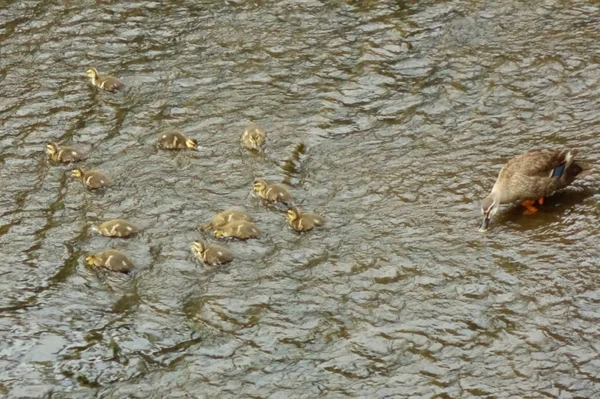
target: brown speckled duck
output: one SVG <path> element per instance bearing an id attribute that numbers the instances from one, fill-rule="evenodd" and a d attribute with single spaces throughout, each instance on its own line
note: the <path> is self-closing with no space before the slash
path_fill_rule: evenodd
<path id="1" fill-rule="evenodd" d="M 113 249 L 109 249 L 95 254 L 88 255 L 85 260 L 88 265 L 92 266 L 103 267 L 109 270 L 118 272 L 127 273 L 134 268 L 133 262 L 122 252 Z"/>
<path id="2" fill-rule="evenodd" d="M 482 202 L 483 221 L 480 230 L 487 231 L 490 219 L 497 211 L 500 205 L 519 201 L 526 209 L 525 214 L 532 214 L 536 212 L 535 203 L 543 204 L 544 197 L 551 195 L 555 191 L 567 187 L 578 177 L 582 177 L 590 171 L 588 167 L 580 165 L 574 161 L 578 150 L 568 149 L 541 151 L 532 151 L 517 156 L 507 162 L 500 172 L 491 192 Z"/>
<path id="3" fill-rule="evenodd" d="M 264 144 L 266 135 L 264 130 L 255 125 L 252 125 L 246 128 L 241 137 L 242 146 L 249 150 L 261 151 Z"/>
<path id="4" fill-rule="evenodd" d="M 85 155 L 82 151 L 75 149 L 71 147 L 64 147 L 60 148 L 56 143 L 46 143 L 46 152 L 51 160 L 53 161 L 65 163 L 77 162 L 85 159 Z"/>
<path id="5" fill-rule="evenodd" d="M 161 134 L 158 139 L 158 144 L 159 148 L 173 150 L 190 148 L 191 149 L 196 149 L 198 145 L 197 141 L 194 139 L 189 139 L 179 131 L 174 130 L 172 131 L 168 131 Z"/>
<path id="6" fill-rule="evenodd" d="M 74 178 L 81 180 L 84 185 L 89 189 L 98 189 L 108 187 L 112 185 L 112 180 L 100 172 L 92 170 L 90 171 L 85 171 L 81 168 L 77 168 L 72 170 L 71 175 Z"/>
<path id="7" fill-rule="evenodd" d="M 96 68 L 92 68 L 87 71 L 87 76 L 91 78 L 91 81 L 93 85 L 101 89 L 112 92 L 123 89 L 124 85 L 121 81 L 113 76 L 108 75 L 100 76 Z"/>
<path id="8" fill-rule="evenodd" d="M 200 227 L 200 230 L 205 231 L 216 229 L 221 227 L 232 221 L 237 220 L 241 220 L 252 221 L 252 219 L 246 212 L 235 210 L 227 210 L 218 214 L 213 218 L 211 222 Z"/>
<path id="9" fill-rule="evenodd" d="M 321 216 L 311 213 L 302 213 L 299 209 L 295 207 L 290 207 L 287 211 L 288 222 L 290 227 L 299 232 L 303 232 L 311 230 L 314 227 L 321 226 L 324 224 L 324 220 Z"/>
<path id="10" fill-rule="evenodd" d="M 275 184 L 269 184 L 266 180 L 262 179 L 255 179 L 253 183 L 253 189 L 257 194 L 261 198 L 269 202 L 289 204 L 293 203 L 293 197 L 283 185 Z"/>
<path id="11" fill-rule="evenodd" d="M 221 227 L 214 230 L 215 237 L 219 238 L 230 237 L 239 239 L 244 240 L 252 238 L 260 238 L 262 234 L 260 230 L 251 222 L 243 220 L 235 220 Z"/>
<path id="12" fill-rule="evenodd" d="M 135 225 L 123 219 L 114 219 L 101 223 L 97 228 L 98 232 L 104 236 L 111 237 L 117 237 L 124 238 L 139 233 L 140 229 Z"/>
<path id="13" fill-rule="evenodd" d="M 192 246 L 192 250 L 196 255 L 198 259 L 202 260 L 205 264 L 213 266 L 229 263 L 233 260 L 233 255 L 230 251 L 223 247 L 218 245 L 207 245 L 201 241 L 195 241 Z"/>

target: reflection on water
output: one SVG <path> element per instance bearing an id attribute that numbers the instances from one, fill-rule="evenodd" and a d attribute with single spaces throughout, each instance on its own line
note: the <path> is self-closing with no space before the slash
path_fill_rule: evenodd
<path id="1" fill-rule="evenodd" d="M 519 208 L 502 207 L 488 235 L 478 233 L 479 207 L 504 162 L 521 151 L 558 146 L 574 146 L 591 165 L 598 164 L 599 86 L 598 41 L 600 14 L 596 2 L 423 2 L 408 4 L 385 1 L 308 2 L 47 2 L 33 1 L 5 3 L 0 10 L 2 96 L 0 100 L 0 231 L 1 319 L 0 392 L 10 397 L 124 398 L 185 397 L 522 397 L 591 398 L 597 396 L 595 343 L 598 339 L 598 189 L 594 175 L 548 200 L 535 216 L 523 217 Z M 250 211 L 265 238 L 226 244 L 237 259 L 225 267 L 208 269 L 196 262 L 189 246 L 203 235 L 196 228 L 227 207 Z M 305 235 L 292 232 L 279 210 L 264 206 L 250 193 L 254 177 L 287 183 L 302 207 L 326 216 L 327 226 Z M 71 166 L 49 164 L 43 152 L 46 141 L 75 145 L 90 155 L 82 167 L 103 170 L 116 185 L 102 194 L 88 191 L 70 177 Z M 132 276 L 115 275 L 83 266 L 84 255 L 111 247 L 125 251 L 139 267 Z M 174 127 L 199 141 L 200 151 L 175 154 L 155 149 L 158 133 Z M 137 238 L 112 240 L 94 233 L 91 226 L 114 217 L 128 219 L 143 229 Z M 95 90 L 84 75 L 90 66 L 123 79 L 129 89 L 116 95 Z M 253 154 L 239 147 L 240 134 L 251 121 L 261 124 L 268 136 L 265 154 Z"/>

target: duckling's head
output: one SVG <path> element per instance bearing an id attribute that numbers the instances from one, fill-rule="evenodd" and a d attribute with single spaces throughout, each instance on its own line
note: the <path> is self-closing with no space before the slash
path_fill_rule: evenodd
<path id="1" fill-rule="evenodd" d="M 99 75 L 97 70 L 96 68 L 92 68 L 87 70 L 87 76 L 93 79 L 93 80 L 97 79 Z"/>
<path id="2" fill-rule="evenodd" d="M 55 143 L 47 143 L 46 146 L 46 153 L 51 156 L 57 153 L 58 151 L 58 145 Z"/>
<path id="3" fill-rule="evenodd" d="M 289 221 L 293 221 L 299 218 L 300 216 L 300 211 L 295 207 L 291 207 L 287 209 L 287 214 Z"/>
<path id="4" fill-rule="evenodd" d="M 83 178 L 84 174 L 84 173 L 83 169 L 79 168 L 76 168 L 71 171 L 71 176 L 74 178 Z"/>
<path id="5" fill-rule="evenodd" d="M 188 148 L 197 149 L 198 145 L 198 144 L 197 140 L 193 139 L 187 139 L 186 142 L 186 147 Z"/>
<path id="6" fill-rule="evenodd" d="M 91 266 L 92 265 L 96 264 L 95 263 L 96 258 L 95 255 L 88 255 L 85 259 L 86 264 Z"/>
<path id="7" fill-rule="evenodd" d="M 192 251 L 195 252 L 198 256 L 202 256 L 206 249 L 206 246 L 204 242 L 200 241 L 195 241 L 192 245 Z"/>
<path id="8" fill-rule="evenodd" d="M 263 143 L 264 143 L 264 134 L 259 128 L 255 127 L 250 127 L 245 130 L 244 135 L 247 140 L 247 144 L 249 144 L 251 148 L 255 150 L 260 151 Z"/>
<path id="9" fill-rule="evenodd" d="M 267 182 L 263 179 L 255 179 L 253 183 L 253 190 L 257 192 L 261 192 L 265 190 L 267 186 Z"/>

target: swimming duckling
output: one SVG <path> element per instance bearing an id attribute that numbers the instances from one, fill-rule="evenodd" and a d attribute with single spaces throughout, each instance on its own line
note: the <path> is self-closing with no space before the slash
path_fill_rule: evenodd
<path id="1" fill-rule="evenodd" d="M 293 202 L 293 197 L 284 186 L 277 184 L 269 184 L 266 180 L 262 179 L 255 179 L 253 183 L 253 190 L 257 193 L 259 197 L 265 200 L 272 202 L 280 202 L 285 204 L 289 204 Z"/>
<path id="2" fill-rule="evenodd" d="M 174 131 L 168 131 L 160 135 L 158 141 L 158 147 L 165 149 L 185 149 L 187 148 L 196 149 L 198 145 L 197 140 L 193 139 L 189 139 L 184 136 L 181 132 L 173 130 Z"/>
<path id="3" fill-rule="evenodd" d="M 251 222 L 243 220 L 235 220 L 219 228 L 214 230 L 214 234 L 216 238 L 231 237 L 236 238 L 244 240 L 252 238 L 260 238 L 262 234 L 258 228 Z"/>
<path id="4" fill-rule="evenodd" d="M 252 221 L 252 219 L 246 212 L 234 210 L 228 210 L 222 212 L 218 214 L 213 218 L 211 222 L 200 227 L 200 230 L 205 231 L 215 229 L 223 226 L 232 221 L 237 220 L 241 220 Z"/>
<path id="5" fill-rule="evenodd" d="M 104 222 L 97 227 L 97 229 L 103 236 L 112 237 L 122 237 L 120 238 L 128 237 L 132 235 L 137 234 L 140 230 L 137 226 L 125 220 L 121 219 L 115 219 Z"/>
<path id="6" fill-rule="evenodd" d="M 111 186 L 112 182 L 110 178 L 98 171 L 93 171 L 95 170 L 85 172 L 82 168 L 77 168 L 72 170 L 71 175 L 74 178 L 80 179 L 88 189 L 97 189 Z"/>
<path id="7" fill-rule="evenodd" d="M 288 222 L 290 226 L 295 230 L 299 232 L 310 231 L 313 227 L 322 226 L 324 223 L 324 219 L 318 215 L 311 213 L 301 213 L 299 209 L 295 207 L 290 207 L 287 212 Z"/>
<path id="8" fill-rule="evenodd" d="M 92 68 L 87 71 L 87 76 L 91 78 L 91 81 L 93 85 L 102 89 L 112 92 L 124 88 L 124 84 L 118 79 L 110 75 L 100 76 L 96 68 Z"/>
<path id="9" fill-rule="evenodd" d="M 73 162 L 77 162 L 85 159 L 85 154 L 82 152 L 71 147 L 65 147 L 61 148 L 55 143 L 46 143 L 46 152 L 49 156 L 52 161 L 67 163 Z"/>
<path id="10" fill-rule="evenodd" d="M 261 151 L 263 146 L 265 142 L 265 131 L 254 125 L 251 125 L 244 131 L 241 137 L 241 142 L 243 147 L 250 150 Z"/>
<path id="11" fill-rule="evenodd" d="M 111 249 L 94 254 L 88 255 L 85 260 L 88 265 L 107 268 L 108 270 L 127 273 L 133 269 L 134 265 L 132 261 L 123 253 L 117 250 Z"/>
<path id="12" fill-rule="evenodd" d="M 227 263 L 233 261 L 233 254 L 228 250 L 221 246 L 217 245 L 207 245 L 201 241 L 195 241 L 192 246 L 192 250 L 200 260 L 201 259 L 205 264 L 213 266 Z"/>

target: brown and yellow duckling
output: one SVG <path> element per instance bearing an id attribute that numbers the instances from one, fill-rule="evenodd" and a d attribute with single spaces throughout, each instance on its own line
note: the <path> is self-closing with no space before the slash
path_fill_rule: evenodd
<path id="1" fill-rule="evenodd" d="M 60 162 L 65 163 L 77 162 L 85 159 L 85 154 L 79 150 L 75 149 L 71 147 L 64 147 L 60 148 L 56 143 L 46 143 L 46 152 L 49 156 L 52 161 Z"/>
<path id="2" fill-rule="evenodd" d="M 201 241 L 195 241 L 192 246 L 192 250 L 198 258 L 208 265 L 214 266 L 228 263 L 233 260 L 233 255 L 230 251 L 223 247 L 218 245 L 207 245 Z"/>
<path id="3" fill-rule="evenodd" d="M 214 230 L 215 237 L 219 238 L 230 237 L 244 240 L 252 238 L 260 238 L 262 234 L 260 230 L 251 222 L 244 220 L 234 220 L 223 226 Z"/>
<path id="4" fill-rule="evenodd" d="M 209 223 L 204 225 L 200 227 L 200 230 L 205 231 L 211 230 L 222 227 L 230 222 L 235 220 L 239 220 L 252 221 L 252 219 L 246 212 L 234 210 L 226 210 L 216 215 Z"/>
<path id="5" fill-rule="evenodd" d="M 292 207 L 287 210 L 288 223 L 290 227 L 299 232 L 303 232 L 311 230 L 314 227 L 322 226 L 324 224 L 324 220 L 321 216 L 311 213 L 302 213 L 297 207 Z"/>
<path id="6" fill-rule="evenodd" d="M 253 189 L 257 194 L 261 198 L 267 201 L 271 202 L 289 204 L 293 203 L 294 200 L 292 196 L 288 191 L 283 185 L 275 184 L 269 184 L 266 180 L 262 179 L 255 179 L 253 183 Z"/>
<path id="7" fill-rule="evenodd" d="M 122 252 L 113 249 L 109 249 L 95 254 L 88 255 L 85 260 L 88 265 L 92 266 L 103 267 L 109 270 L 118 272 L 127 273 L 134 268 L 133 262 Z"/>
<path id="8" fill-rule="evenodd" d="M 249 150 L 261 151 L 264 144 L 266 135 L 264 130 L 255 125 L 251 125 L 242 133 L 241 140 L 242 146 Z"/>
<path id="9" fill-rule="evenodd" d="M 114 219 L 101 223 L 97 228 L 98 232 L 104 236 L 109 237 L 117 237 L 124 238 L 139 233 L 140 229 L 135 225 L 123 219 Z"/>
<path id="10" fill-rule="evenodd" d="M 159 137 L 158 142 L 158 146 L 163 149 L 186 149 L 188 148 L 193 149 L 197 149 L 198 144 L 197 140 L 188 138 L 180 132 L 174 130 L 162 133 Z"/>
<path id="11" fill-rule="evenodd" d="M 113 92 L 120 89 L 124 88 L 124 84 L 118 79 L 112 76 L 108 75 L 100 76 L 96 68 L 92 68 L 87 71 L 87 76 L 91 78 L 92 84 L 97 87 L 104 90 Z"/>
<path id="12" fill-rule="evenodd" d="M 113 184 L 110 178 L 98 171 L 91 170 L 86 172 L 81 168 L 77 168 L 72 170 L 71 175 L 74 178 L 81 180 L 84 185 L 89 189 L 98 189 L 111 186 Z"/>

